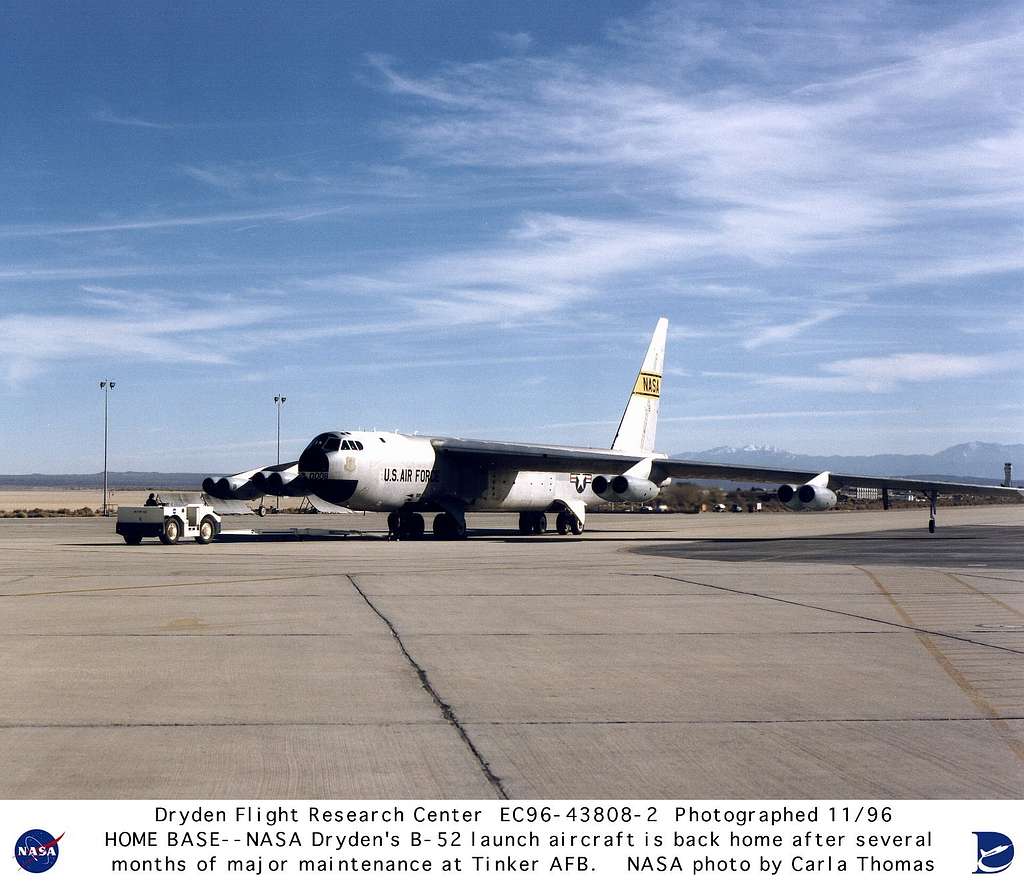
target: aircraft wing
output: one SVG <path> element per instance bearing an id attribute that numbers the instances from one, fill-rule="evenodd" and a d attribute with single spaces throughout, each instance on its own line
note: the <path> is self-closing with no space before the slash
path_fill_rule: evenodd
<path id="1" fill-rule="evenodd" d="M 588 472 L 610 474 L 619 474 L 641 461 L 645 457 L 610 450 L 499 442 L 468 440 L 457 438 L 437 438 L 432 442 L 438 452 L 455 459 L 467 462 L 530 471 L 565 472 Z"/>
<path id="2" fill-rule="evenodd" d="M 469 440 L 454 438 L 438 438 L 432 442 L 439 452 L 463 461 L 522 470 L 560 472 L 589 472 L 609 475 L 622 473 L 645 458 L 642 454 L 628 454 L 611 450 Z M 721 464 L 666 458 L 654 458 L 650 479 L 660 482 L 668 477 L 684 479 L 716 479 L 773 484 L 804 484 L 815 478 L 819 472 L 744 465 Z M 994 485 L 957 483 L 924 479 L 850 475 L 830 472 L 829 488 L 836 489 L 846 486 L 857 486 L 942 494 L 972 494 L 1024 498 L 1024 490 Z"/>
<path id="3" fill-rule="evenodd" d="M 818 476 L 819 472 L 791 470 L 760 466 L 720 464 L 672 459 L 655 460 L 654 468 L 668 477 L 699 479 L 722 479 L 734 481 L 749 481 L 773 484 L 804 484 Z M 834 490 L 849 486 L 912 491 L 924 493 L 989 495 L 1009 497 L 1019 499 L 1024 498 L 1024 490 L 1017 488 L 983 484 L 970 484 L 915 478 L 852 475 L 833 472 L 829 472 L 828 487 Z"/>

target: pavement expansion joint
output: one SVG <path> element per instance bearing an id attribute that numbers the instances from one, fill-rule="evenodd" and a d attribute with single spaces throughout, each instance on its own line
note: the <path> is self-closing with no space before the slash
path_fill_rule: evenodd
<path id="1" fill-rule="evenodd" d="M 966 716 L 947 716 L 867 717 L 826 717 L 775 719 L 625 719 L 596 720 L 548 719 L 535 720 L 473 720 L 465 723 L 472 726 L 514 727 L 523 726 L 703 726 L 728 725 L 791 725 L 814 724 L 861 724 L 983 722 L 988 724 L 993 720 L 989 714 Z M 1024 716 L 1001 716 L 1002 721 L 1024 721 Z"/>
<path id="2" fill-rule="evenodd" d="M 351 728 L 430 727 L 448 724 L 443 720 L 422 721 L 402 720 L 381 721 L 377 720 L 338 721 L 294 720 L 283 721 L 273 720 L 227 720 L 223 721 L 202 721 L 100 722 L 34 722 L 0 723 L 0 730 L 41 729 L 124 729 L 147 728 L 261 728 Z"/>
<path id="3" fill-rule="evenodd" d="M 453 708 L 443 700 L 430 681 L 427 671 L 413 658 L 394 624 L 373 602 L 360 586 L 354 576 L 348 575 L 347 579 L 363 600 L 382 622 L 387 626 L 405 658 L 416 673 L 422 686 L 440 710 L 444 719 L 454 728 L 473 756 L 487 780 L 502 799 L 508 799 L 509 796 L 500 778 L 494 773 L 458 718 Z"/>
<path id="4" fill-rule="evenodd" d="M 1016 649 L 984 642 L 953 633 L 925 628 L 915 625 L 904 616 L 903 623 L 802 602 L 752 591 L 747 591 L 736 588 L 724 587 L 687 579 L 677 576 L 657 575 L 657 577 L 686 584 L 710 588 L 739 595 L 758 598 L 803 608 L 835 614 L 910 631 L 920 634 L 948 639 L 979 646 L 985 648 L 1017 655 L 1024 655 L 1024 649 Z"/>

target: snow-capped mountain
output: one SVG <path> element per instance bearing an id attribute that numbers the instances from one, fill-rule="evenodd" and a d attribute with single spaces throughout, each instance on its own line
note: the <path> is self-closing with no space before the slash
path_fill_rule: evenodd
<path id="1" fill-rule="evenodd" d="M 679 453 L 676 457 L 719 463 L 759 465 L 769 467 L 788 467 L 801 470 L 832 470 L 868 476 L 920 476 L 970 478 L 980 481 L 997 483 L 1003 480 L 1003 462 L 1013 462 L 1015 482 L 1024 477 L 1024 444 L 1003 444 L 972 442 L 954 446 L 934 454 L 882 454 L 867 456 L 839 456 L 798 454 L 766 444 L 748 444 L 744 446 L 723 446 L 705 450 Z"/>

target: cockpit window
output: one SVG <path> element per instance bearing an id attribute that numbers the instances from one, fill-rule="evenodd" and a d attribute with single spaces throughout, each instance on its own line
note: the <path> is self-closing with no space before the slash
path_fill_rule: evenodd
<path id="1" fill-rule="evenodd" d="M 342 442 L 340 437 L 336 436 L 332 436 L 326 439 L 322 447 L 324 452 L 331 452 L 339 450 Z"/>

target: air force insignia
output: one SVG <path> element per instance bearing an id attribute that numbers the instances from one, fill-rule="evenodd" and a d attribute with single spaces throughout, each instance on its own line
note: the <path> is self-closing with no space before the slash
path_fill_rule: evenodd
<path id="1" fill-rule="evenodd" d="M 573 482 L 578 493 L 583 493 L 591 481 L 592 476 L 591 474 L 573 473 L 569 475 L 570 482 Z"/>

